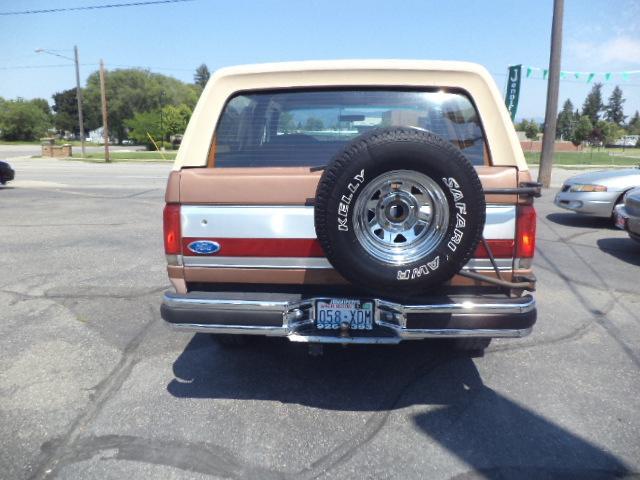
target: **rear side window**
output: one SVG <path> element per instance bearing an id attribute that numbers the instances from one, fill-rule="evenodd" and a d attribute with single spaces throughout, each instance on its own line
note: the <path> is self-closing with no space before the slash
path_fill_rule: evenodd
<path id="1" fill-rule="evenodd" d="M 439 90 L 433 91 L 360 89 L 356 90 L 312 90 L 263 91 L 249 92 L 232 97 L 227 103 L 217 126 L 215 138 L 215 166 L 222 167 L 320 166 L 326 164 L 347 142 L 373 128 L 392 126 L 407 126 L 421 128 L 440 135 L 456 146 L 475 165 L 484 165 L 484 137 L 476 109 L 464 94 Z"/>

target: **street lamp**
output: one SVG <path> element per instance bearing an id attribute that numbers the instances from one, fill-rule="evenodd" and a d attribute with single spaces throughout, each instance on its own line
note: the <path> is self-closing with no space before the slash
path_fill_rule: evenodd
<path id="1" fill-rule="evenodd" d="M 79 63 L 78 50 L 77 46 L 74 46 L 74 58 L 71 58 L 53 51 L 41 48 L 35 50 L 36 53 L 44 53 L 48 54 L 71 61 L 75 63 L 76 84 L 77 90 L 78 116 L 81 141 L 82 158 L 85 156 L 85 137 L 83 121 L 82 98 L 82 93 L 80 85 Z"/>

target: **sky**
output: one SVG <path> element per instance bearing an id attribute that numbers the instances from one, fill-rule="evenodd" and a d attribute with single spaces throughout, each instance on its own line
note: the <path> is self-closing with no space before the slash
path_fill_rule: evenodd
<path id="1" fill-rule="evenodd" d="M 473 61 L 484 65 L 492 74 L 500 90 L 504 90 L 508 64 L 516 64 L 544 68 L 548 66 L 553 1 L 549 0 L 419 1 L 331 0 L 195 0 L 183 3 L 26 15 L 0 15 L 0 97 L 51 98 L 51 94 L 76 86 L 73 65 L 69 60 L 34 51 L 42 47 L 71 58 L 74 44 L 79 48 L 82 84 L 103 58 L 107 70 L 132 66 L 145 68 L 191 82 L 195 68 L 205 62 L 211 70 L 230 65 L 291 60 L 368 58 L 399 58 Z M 588 72 L 613 72 L 640 70 L 640 0 L 565 0 L 562 69 Z M 523 79 L 517 117 L 543 119 L 547 84 L 542 78 Z M 126 3 L 134 0 L 0 0 L 0 12 Z M 618 83 L 626 96 L 625 115 L 640 109 L 640 73 L 625 80 L 615 75 L 604 87 L 605 100 Z M 568 77 L 560 83 L 560 106 L 567 97 L 579 108 L 591 87 L 586 81 Z"/>

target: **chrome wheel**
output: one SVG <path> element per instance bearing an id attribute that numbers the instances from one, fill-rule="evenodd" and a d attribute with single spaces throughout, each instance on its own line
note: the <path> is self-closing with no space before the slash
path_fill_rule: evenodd
<path id="1" fill-rule="evenodd" d="M 449 220 L 449 212 L 447 199 L 443 191 L 437 183 L 429 177 L 419 172 L 407 170 L 397 170 L 384 173 L 376 178 L 364 188 L 354 205 L 354 232 L 362 247 L 372 256 L 382 262 L 397 265 L 411 263 L 424 257 L 434 250 L 444 237 Z"/>

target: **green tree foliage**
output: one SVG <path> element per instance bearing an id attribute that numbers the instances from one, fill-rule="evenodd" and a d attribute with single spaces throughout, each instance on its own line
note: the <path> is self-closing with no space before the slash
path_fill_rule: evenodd
<path id="1" fill-rule="evenodd" d="M 588 116 L 593 126 L 598 122 L 600 113 L 604 107 L 602 100 L 602 83 L 595 83 L 586 98 L 584 102 L 581 114 L 583 116 Z"/>
<path id="2" fill-rule="evenodd" d="M 184 133 L 192 112 L 190 108 L 185 105 L 177 105 L 179 106 L 168 105 L 162 109 L 162 123 L 161 121 L 160 108 L 152 111 L 137 113 L 133 118 L 125 121 L 125 126 L 129 129 L 128 137 L 140 144 L 146 145 L 150 148 L 154 148 L 153 142 L 149 139 L 149 134 L 158 145 L 162 138 L 167 139 L 172 135 Z"/>
<path id="3" fill-rule="evenodd" d="M 189 120 L 193 110 L 185 105 L 177 105 L 179 106 L 168 105 L 162 109 L 163 119 L 163 128 L 164 138 L 166 139 L 172 135 L 181 134 L 185 131 Z"/>
<path id="4" fill-rule="evenodd" d="M 126 130 L 126 120 L 133 120 L 137 113 L 158 111 L 161 106 L 172 105 L 184 105 L 191 109 L 195 106 L 199 93 L 197 86 L 186 84 L 174 78 L 140 69 L 120 69 L 107 72 L 106 79 L 106 89 L 107 93 L 110 131 L 121 141 L 127 137 Z M 84 96 L 86 108 L 86 124 L 89 130 L 102 126 L 100 89 L 98 72 L 94 72 L 88 78 Z"/>
<path id="5" fill-rule="evenodd" d="M 18 98 L 19 99 L 0 102 L 0 129 L 3 140 L 26 141 L 35 140 L 46 134 L 48 128 L 50 127 L 51 121 L 50 115 L 45 110 L 44 105 L 48 106 L 46 100 L 40 99 L 36 99 L 28 101 Z"/>
<path id="6" fill-rule="evenodd" d="M 40 98 L 35 98 L 29 101 L 29 102 L 34 105 L 41 109 L 45 115 L 50 116 L 51 114 L 51 109 L 46 99 Z"/>
<path id="7" fill-rule="evenodd" d="M 626 100 L 623 97 L 623 93 L 620 87 L 616 86 L 608 100 L 608 103 L 605 109 L 605 117 L 608 121 L 620 126 L 623 124 L 626 117 L 623 111 L 623 105 Z"/>
<path id="8" fill-rule="evenodd" d="M 325 127 L 321 119 L 314 117 L 308 117 L 305 122 L 304 127 L 305 130 L 312 131 L 316 131 L 321 130 Z"/>
<path id="9" fill-rule="evenodd" d="M 540 127 L 536 121 L 532 119 L 530 120 L 524 119 L 516 125 L 516 130 L 525 132 L 526 137 L 531 140 L 537 140 L 538 136 L 540 132 Z"/>
<path id="10" fill-rule="evenodd" d="M 612 144 L 624 134 L 624 130 L 615 123 L 602 120 L 597 122 L 590 135 L 590 140 L 595 143 L 601 143 L 606 146 L 607 145 Z"/>
<path id="11" fill-rule="evenodd" d="M 129 138 L 133 139 L 136 143 L 148 146 L 149 148 L 153 148 L 153 143 L 149 137 L 149 134 L 157 144 L 163 136 L 160 127 L 160 113 L 158 109 L 153 111 L 143 112 L 136 113 L 134 117 L 125 121 L 125 124 L 128 129 L 128 134 Z"/>
<path id="12" fill-rule="evenodd" d="M 579 117 L 578 121 L 574 130 L 572 138 L 570 139 L 572 143 L 576 146 L 580 145 L 589 138 L 593 129 L 593 125 L 589 117 L 585 115 Z"/>
<path id="13" fill-rule="evenodd" d="M 540 129 L 538 123 L 532 120 L 531 120 L 527 126 L 525 130 L 525 134 L 528 139 L 533 140 L 537 140 Z"/>
<path id="14" fill-rule="evenodd" d="M 54 126 L 59 131 L 69 131 L 79 135 L 78 107 L 77 103 L 76 88 L 72 88 L 61 92 L 55 93 L 52 97 L 54 101 L 53 110 L 55 112 L 54 119 Z"/>
<path id="15" fill-rule="evenodd" d="M 278 130 L 285 133 L 290 133 L 296 130 L 296 124 L 293 115 L 289 112 L 284 112 L 280 114 L 278 122 Z"/>
<path id="16" fill-rule="evenodd" d="M 636 110 L 635 113 L 630 120 L 628 124 L 628 128 L 629 134 L 636 135 L 640 135 L 640 112 Z"/>
<path id="17" fill-rule="evenodd" d="M 557 125 L 556 138 L 567 140 L 572 137 L 577 119 L 573 111 L 574 107 L 570 99 L 567 99 L 564 103 L 562 109 L 557 118 Z"/>
<path id="18" fill-rule="evenodd" d="M 196 70 L 194 76 L 194 84 L 198 85 L 199 87 L 204 88 L 210 77 L 210 72 L 206 64 L 202 63 Z"/>

